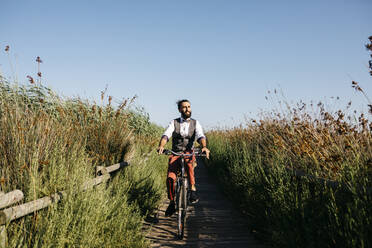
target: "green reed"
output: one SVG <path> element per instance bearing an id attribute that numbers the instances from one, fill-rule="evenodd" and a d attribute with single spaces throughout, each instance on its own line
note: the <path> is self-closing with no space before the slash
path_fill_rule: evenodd
<path id="1" fill-rule="evenodd" d="M 343 112 L 330 113 L 325 111 L 321 104 L 317 117 L 304 110 L 295 111 L 285 116 L 276 114 L 268 115 L 260 121 L 253 120 L 244 126 L 230 130 L 216 130 L 208 133 L 210 149 L 213 153 L 207 166 L 220 182 L 223 188 L 251 223 L 251 231 L 259 237 L 277 247 L 372 247 L 371 165 L 372 155 L 370 124 L 366 118 L 360 117 L 358 122 L 354 124 L 344 117 Z M 339 183 L 334 187 L 316 179 L 321 177 Z M 314 177 L 295 177 L 293 170 L 301 171 Z"/>
<path id="2" fill-rule="evenodd" d="M 150 159 L 144 162 L 141 154 L 150 152 L 162 129 L 150 123 L 144 114 L 130 108 L 130 99 L 126 99 L 117 107 L 111 106 L 110 96 L 108 104 L 96 104 L 80 99 L 62 99 L 47 88 L 40 85 L 21 86 L 8 84 L 5 79 L 0 78 L 0 166 L 0 176 L 1 190 L 7 192 L 18 188 L 25 193 L 25 203 L 62 190 L 67 191 L 67 196 L 59 203 L 33 214 L 7 224 L 8 240 L 9 247 L 147 247 L 148 243 L 143 236 L 141 228 L 142 219 L 156 208 L 164 191 L 165 159 L 152 153 Z M 96 165 L 110 165 L 124 160 L 132 162 L 130 166 L 117 173 L 109 183 L 84 192 L 75 191 L 85 180 L 95 177 Z M 137 129 L 147 127 L 146 132 Z M 143 126 L 131 124 L 135 121 Z"/>

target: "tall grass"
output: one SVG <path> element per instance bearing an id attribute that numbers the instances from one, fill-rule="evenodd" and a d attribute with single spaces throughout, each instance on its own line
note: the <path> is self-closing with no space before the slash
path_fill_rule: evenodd
<path id="1" fill-rule="evenodd" d="M 372 146 L 371 123 L 362 115 L 355 119 L 346 117 L 345 111 L 328 112 L 321 103 L 317 106 L 310 106 L 314 111 L 308 110 L 306 104 L 301 104 L 296 108 L 288 107 L 288 112 L 265 114 L 261 120 L 252 120 L 244 126 L 230 130 L 217 130 L 209 132 L 209 145 L 212 152 L 211 160 L 208 164 L 210 170 L 218 179 L 225 190 L 251 222 L 253 232 L 278 247 L 372 247 L 372 204 L 371 196 L 368 192 L 371 187 Z M 334 188 L 317 180 L 308 177 L 298 178 L 290 170 L 300 170 L 315 177 L 319 177 L 339 182 L 339 186 Z"/>
<path id="2" fill-rule="evenodd" d="M 125 100 L 117 107 L 111 106 L 110 96 L 108 103 L 99 105 L 79 99 L 62 99 L 45 87 L 33 84 L 28 86 L 10 85 L 4 78 L 0 78 L 0 162 L 0 176 L 1 190 L 6 192 L 19 188 L 25 193 L 25 203 L 64 189 L 68 193 L 62 203 L 8 224 L 9 247 L 144 247 L 148 245 L 141 233 L 141 222 L 144 216 L 152 211 L 158 203 L 163 190 L 166 161 L 155 154 L 145 163 L 141 162 L 141 154 L 150 151 L 155 143 L 161 128 L 151 124 L 144 113 L 129 109 L 130 99 Z M 124 160 L 131 160 L 132 165 L 117 174 L 109 185 L 103 185 L 83 193 L 76 193 L 76 188 L 87 179 L 95 176 L 96 165 L 108 165 Z M 102 100 L 106 99 L 102 94 Z"/>

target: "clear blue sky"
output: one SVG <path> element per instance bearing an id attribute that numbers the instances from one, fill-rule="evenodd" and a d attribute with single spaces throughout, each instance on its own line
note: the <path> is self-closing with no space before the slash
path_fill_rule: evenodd
<path id="1" fill-rule="evenodd" d="M 37 68 L 35 58 L 39 55 L 43 61 L 41 68 L 44 84 L 66 96 L 78 96 L 98 101 L 100 93 L 108 84 L 108 94 L 113 96 L 115 100 L 138 95 L 137 104 L 143 106 L 153 121 L 164 126 L 178 114 L 175 104 L 177 99 L 186 98 L 191 100 L 194 115 L 206 128 L 218 125 L 235 125 L 244 120 L 244 116 L 255 117 L 258 112 L 276 107 L 273 101 L 265 101 L 266 91 L 280 88 L 289 101 L 309 100 L 324 100 L 335 108 L 344 106 L 347 101 L 352 100 L 355 108 L 366 110 L 367 101 L 351 89 L 351 80 L 358 81 L 372 99 L 372 78 L 368 73 L 369 54 L 364 47 L 372 33 L 372 0 L 336 1 L 317 0 L 307 1 L 236 1 L 232 0 L 176 1 L 21 1 L 2 0 L 0 20 L 0 69 L 3 75 L 13 77 L 4 48 L 8 45 L 19 82 L 27 83 L 26 75 L 35 76 Z M 332 103 L 331 96 L 341 96 L 342 103 Z"/>

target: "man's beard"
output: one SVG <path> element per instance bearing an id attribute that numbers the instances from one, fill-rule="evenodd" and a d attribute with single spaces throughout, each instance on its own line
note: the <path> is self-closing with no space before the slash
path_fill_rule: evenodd
<path id="1" fill-rule="evenodd" d="M 191 117 L 191 111 L 186 113 L 182 112 L 182 114 L 181 112 L 182 118 L 187 119 Z"/>

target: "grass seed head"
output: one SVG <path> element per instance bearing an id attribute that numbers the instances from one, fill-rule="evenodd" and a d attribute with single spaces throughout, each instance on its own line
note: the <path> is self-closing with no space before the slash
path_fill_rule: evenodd
<path id="1" fill-rule="evenodd" d="M 27 75 L 27 78 L 31 84 L 34 84 L 36 82 L 34 80 L 31 76 Z"/>
<path id="2" fill-rule="evenodd" d="M 43 62 L 40 58 L 41 57 L 37 56 L 36 60 L 37 64 L 38 62 L 39 64 Z"/>

